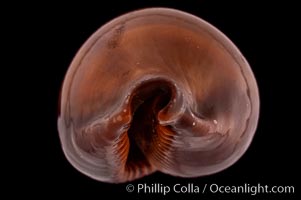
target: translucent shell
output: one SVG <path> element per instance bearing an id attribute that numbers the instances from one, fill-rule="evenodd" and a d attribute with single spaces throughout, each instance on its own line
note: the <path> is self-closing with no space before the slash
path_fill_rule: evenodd
<path id="1" fill-rule="evenodd" d="M 256 129 L 259 113 L 259 99 L 256 81 L 249 65 L 243 56 L 230 40 L 214 27 L 201 19 L 189 14 L 177 10 L 162 8 L 150 8 L 129 13 L 119 17 L 108 23 L 95 32 L 80 49 L 70 66 L 63 84 L 58 122 L 59 134 L 63 150 L 68 160 L 76 169 L 94 179 L 105 182 L 117 183 L 130 181 L 158 171 L 175 176 L 188 177 L 197 177 L 218 172 L 230 166 L 240 158 L 249 146 Z"/>

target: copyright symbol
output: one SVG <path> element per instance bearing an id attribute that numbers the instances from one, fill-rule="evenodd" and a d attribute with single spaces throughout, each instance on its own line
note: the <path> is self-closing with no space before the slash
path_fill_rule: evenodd
<path id="1" fill-rule="evenodd" d="M 126 191 L 129 192 L 133 192 L 134 190 L 134 185 L 130 184 L 129 183 L 126 187 Z"/>

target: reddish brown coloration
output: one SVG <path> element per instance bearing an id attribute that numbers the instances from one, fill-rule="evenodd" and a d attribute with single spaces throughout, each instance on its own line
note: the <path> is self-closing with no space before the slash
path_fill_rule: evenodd
<path id="1" fill-rule="evenodd" d="M 133 12 L 122 16 L 110 22 L 98 30 L 84 45 L 73 60 L 64 81 L 61 100 L 61 114 L 58 121 L 59 132 L 64 152 L 72 165 L 85 174 L 100 181 L 118 183 L 132 180 L 149 174 L 157 170 L 171 175 L 185 177 L 194 177 L 211 174 L 223 170 L 239 159 L 249 146 L 256 128 L 259 112 L 259 100 L 257 86 L 250 67 L 240 52 L 221 32 L 197 17 L 171 9 L 155 8 Z"/>

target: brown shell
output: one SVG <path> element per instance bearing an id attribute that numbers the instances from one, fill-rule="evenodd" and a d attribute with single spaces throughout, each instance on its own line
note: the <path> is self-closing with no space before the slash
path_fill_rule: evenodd
<path id="1" fill-rule="evenodd" d="M 259 99 L 257 85 L 250 67 L 243 56 L 230 40 L 210 24 L 192 15 L 177 10 L 162 8 L 150 8 L 129 13 L 119 17 L 108 23 L 95 32 L 77 53 L 65 77 L 61 97 L 58 125 L 61 142 L 66 157 L 75 168 L 94 179 L 105 182 L 119 183 L 139 178 L 156 171 L 183 177 L 195 177 L 215 173 L 228 167 L 238 160 L 247 149 L 253 137 L 257 124 L 259 112 Z"/>

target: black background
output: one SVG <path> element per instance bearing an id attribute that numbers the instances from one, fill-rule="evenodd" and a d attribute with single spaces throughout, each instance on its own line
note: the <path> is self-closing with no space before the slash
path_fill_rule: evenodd
<path id="1" fill-rule="evenodd" d="M 60 88 L 69 65 L 77 51 L 90 35 L 108 21 L 122 14 L 138 9 L 150 7 L 169 7 L 185 11 L 200 17 L 217 27 L 234 42 L 244 55 L 250 64 L 258 83 L 261 103 L 259 124 L 253 141 L 249 149 L 239 161 L 229 168 L 219 173 L 209 176 L 191 179 L 179 178 L 157 173 L 135 181 L 131 184 L 145 183 L 149 184 L 156 183 L 172 186 L 177 183 L 185 184 L 190 183 L 201 186 L 214 183 L 222 185 L 241 185 L 245 183 L 267 185 L 295 185 L 295 193 L 299 193 L 297 183 L 300 155 L 297 151 L 299 141 L 296 136 L 301 133 L 296 129 L 300 123 L 294 113 L 298 113 L 299 106 L 296 95 L 301 91 L 297 89 L 298 75 L 297 70 L 300 65 L 298 59 L 297 41 L 296 26 L 300 26 L 300 22 L 297 18 L 296 6 L 273 2 L 264 4 L 253 1 L 226 2 L 220 1 L 187 1 L 113 1 L 95 4 L 85 2 L 77 3 L 73 2 L 67 5 L 57 4 L 48 4 L 20 5 L 16 13 L 16 21 L 9 23 L 14 30 L 14 34 L 19 35 L 17 42 L 16 54 L 21 53 L 22 65 L 18 64 L 18 74 L 16 80 L 21 81 L 18 90 L 22 95 L 16 95 L 24 103 L 18 105 L 22 111 L 22 127 L 15 125 L 14 129 L 18 130 L 20 136 L 18 142 L 25 146 L 18 149 L 19 160 L 15 174 L 22 175 L 14 179 L 12 185 L 16 188 L 23 188 L 25 192 L 21 194 L 37 195 L 42 194 L 60 198 L 64 194 L 71 198 L 84 195 L 98 199 L 116 198 L 118 196 L 141 199 L 145 198 L 147 194 L 128 193 L 125 189 L 126 184 L 110 184 L 98 182 L 83 175 L 73 168 L 65 158 L 61 148 L 56 124 L 58 112 L 58 103 Z M 178 199 L 222 199 L 227 196 L 236 199 L 292 199 L 298 195 L 289 194 L 260 195 L 254 196 L 249 195 L 195 194 L 173 194 Z M 154 199 L 166 199 L 172 195 L 164 196 L 158 193 Z"/>

